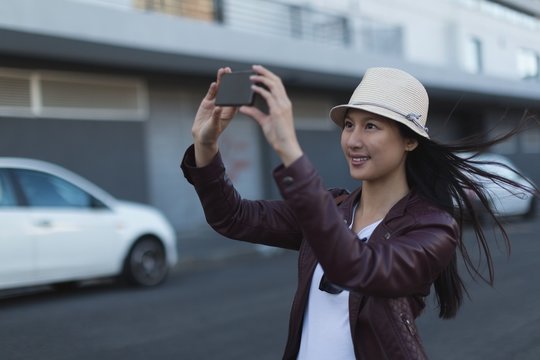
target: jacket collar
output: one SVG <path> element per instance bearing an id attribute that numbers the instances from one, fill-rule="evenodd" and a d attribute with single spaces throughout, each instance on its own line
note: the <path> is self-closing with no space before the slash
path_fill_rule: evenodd
<path id="1" fill-rule="evenodd" d="M 394 218 L 398 217 L 403 216 L 407 208 L 411 201 L 417 201 L 418 196 L 414 190 L 412 190 L 403 197 L 392 207 L 384 218 L 383 222 L 387 223 L 386 222 Z M 348 224 L 352 223 L 353 210 L 355 205 L 359 202 L 361 195 L 361 187 L 360 187 L 354 191 L 341 203 L 340 208 L 342 209 L 344 217 Z"/>

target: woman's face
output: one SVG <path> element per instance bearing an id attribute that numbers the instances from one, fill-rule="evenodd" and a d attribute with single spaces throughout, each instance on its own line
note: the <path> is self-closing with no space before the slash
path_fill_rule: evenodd
<path id="1" fill-rule="evenodd" d="M 341 146 L 350 169 L 350 173 L 353 178 L 358 180 L 369 181 L 387 180 L 394 176 L 405 176 L 405 166 L 406 152 L 414 149 L 418 142 L 413 139 L 407 139 L 402 136 L 399 130 L 398 124 L 394 121 L 378 115 L 361 110 L 352 109 L 347 112 L 341 137 Z"/>

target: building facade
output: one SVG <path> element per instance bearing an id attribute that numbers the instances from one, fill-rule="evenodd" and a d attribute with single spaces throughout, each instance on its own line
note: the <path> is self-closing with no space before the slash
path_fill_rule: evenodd
<path id="1" fill-rule="evenodd" d="M 328 187 L 356 187 L 349 178 L 339 145 L 339 132 L 328 119 L 328 109 L 338 103 L 346 102 L 364 72 L 370 66 L 396 66 L 412 73 L 425 84 L 431 97 L 429 127 L 433 138 L 449 141 L 493 127 L 503 130 L 523 116 L 525 110 L 538 113 L 540 104 L 540 1 L 430 0 L 325 1 L 217 0 L 0 0 L 0 156 L 22 156 L 56 162 L 88 178 L 118 197 L 150 203 L 163 211 L 180 232 L 196 230 L 205 223 L 196 195 L 178 171 L 182 151 L 191 143 L 191 123 L 200 101 L 220 65 L 242 70 L 257 62 L 281 74 L 292 100 L 300 142 L 321 173 Z M 232 179 L 246 198 L 271 198 L 279 196 L 269 177 L 276 160 L 253 121 L 239 116 L 224 135 L 221 146 Z M 540 132 L 536 127 L 493 150 L 511 157 L 530 176 L 540 183 L 540 170 L 527 166 L 540 159 Z"/>

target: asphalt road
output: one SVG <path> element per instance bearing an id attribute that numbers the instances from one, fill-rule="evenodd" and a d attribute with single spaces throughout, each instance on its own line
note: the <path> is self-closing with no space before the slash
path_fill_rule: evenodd
<path id="1" fill-rule="evenodd" d="M 295 252 L 285 252 L 274 256 L 244 255 L 223 260 L 182 266 L 175 270 L 164 285 L 150 290 L 135 289 L 108 283 L 86 286 L 78 290 L 60 293 L 43 288 L 0 299 L 0 360 L 26 359 L 100 359 L 279 359 L 283 349 L 287 330 L 288 314 L 296 280 Z M 495 289 L 470 282 L 471 300 L 467 300 L 457 319 L 449 321 L 437 320 L 433 303 L 417 323 L 431 359 L 466 359 L 477 360 L 540 359 L 540 290 L 539 271 L 540 243 L 538 221 L 513 223 L 508 228 L 513 241 L 513 252 L 509 260 L 499 252 L 495 251 L 497 277 Z"/>

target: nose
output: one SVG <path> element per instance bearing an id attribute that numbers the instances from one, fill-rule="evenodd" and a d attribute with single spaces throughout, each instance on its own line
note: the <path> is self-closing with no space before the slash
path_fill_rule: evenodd
<path id="1" fill-rule="evenodd" d="M 360 127 L 356 127 L 353 131 L 347 133 L 345 141 L 345 143 L 349 149 L 357 149 L 362 147 L 363 145 L 363 141 L 362 132 Z"/>

